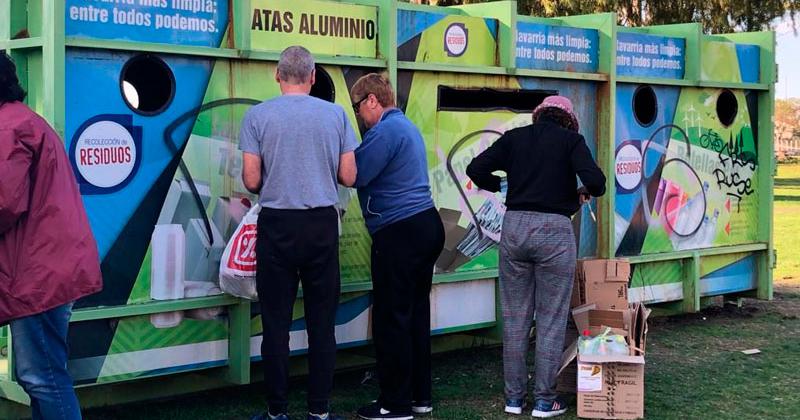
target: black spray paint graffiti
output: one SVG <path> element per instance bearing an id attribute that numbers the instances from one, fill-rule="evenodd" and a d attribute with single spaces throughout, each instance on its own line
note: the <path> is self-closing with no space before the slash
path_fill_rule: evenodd
<path id="1" fill-rule="evenodd" d="M 235 105 L 245 105 L 252 106 L 261 103 L 261 101 L 247 98 L 230 98 L 209 102 L 186 112 L 181 115 L 168 125 L 164 132 L 164 140 L 170 150 L 175 154 L 182 154 L 184 149 L 188 143 L 187 140 L 180 149 L 176 144 L 173 138 L 174 131 L 183 124 L 196 119 L 200 113 L 222 106 Z M 206 212 L 204 211 L 205 207 L 199 192 L 185 162 L 181 158 L 179 167 L 185 178 L 189 186 L 197 206 L 202 210 L 200 211 L 206 231 L 207 237 L 210 245 L 214 243 L 214 237 L 210 221 Z"/>
<path id="2" fill-rule="evenodd" d="M 755 172 L 756 166 L 755 154 L 745 150 L 742 130 L 734 138 L 732 134 L 727 143 L 714 131 L 710 128 L 706 133 L 701 136 L 701 145 L 718 152 L 718 159 L 722 168 L 718 167 L 713 170 L 712 174 L 716 177 L 717 185 L 720 189 L 727 190 L 726 195 L 737 199 L 737 211 L 739 213 L 742 199 L 754 193 L 751 176 L 741 174 L 743 169 L 748 169 Z"/>
<path id="3" fill-rule="evenodd" d="M 501 137 L 503 133 L 495 130 L 479 130 L 468 134 L 456 142 L 448 154 L 446 162 L 447 170 L 455 185 L 461 197 L 470 213 L 469 215 L 473 224 L 477 227 L 478 236 L 482 239 L 484 236 L 483 228 L 480 223 L 477 216 L 468 199 L 466 193 L 463 189 L 456 173 L 453 167 L 453 161 L 456 153 L 467 141 L 477 136 L 487 134 L 494 134 Z"/>
<path id="4" fill-rule="evenodd" d="M 666 124 L 655 130 L 649 138 L 642 152 L 642 165 L 643 183 L 646 184 L 651 182 L 660 183 L 662 175 L 667 168 L 674 165 L 682 167 L 692 181 L 696 182 L 699 196 L 702 206 L 700 214 L 705 214 L 708 207 L 706 193 L 701 180 L 698 174 L 688 161 L 681 157 L 668 157 L 667 153 L 672 137 L 668 137 L 665 145 L 661 145 L 655 141 L 657 134 L 666 129 L 674 129 L 686 144 L 686 159 L 691 159 L 691 145 L 687 133 L 679 126 L 672 124 Z M 697 233 L 702 226 L 703 218 L 699 217 L 696 223 L 678 230 L 668 218 L 664 218 L 664 222 L 676 236 L 685 238 L 690 237 Z M 663 154 L 659 159 L 661 170 L 656 177 L 657 168 L 649 178 L 647 174 L 648 151 L 652 148 L 657 153 Z M 645 217 L 649 219 L 647 224 L 651 224 L 650 218 L 652 213 L 652 209 L 657 197 L 650 197 L 649 188 L 641 188 Z M 680 196 L 676 194 L 668 194 L 662 198 L 664 203 L 669 203 L 675 200 L 680 200 Z"/>

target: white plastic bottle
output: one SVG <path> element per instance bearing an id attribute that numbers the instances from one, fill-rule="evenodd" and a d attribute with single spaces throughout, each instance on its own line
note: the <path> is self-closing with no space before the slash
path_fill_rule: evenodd
<path id="1" fill-rule="evenodd" d="M 156 225 L 152 236 L 151 245 L 152 254 L 151 263 L 151 298 L 155 300 L 167 300 L 180 299 L 184 297 L 185 267 L 185 234 L 181 224 L 167 224 L 165 225 Z M 155 314 L 151 315 L 151 323 L 157 328 L 170 328 L 179 325 L 183 318 L 183 312 L 174 312 Z"/>

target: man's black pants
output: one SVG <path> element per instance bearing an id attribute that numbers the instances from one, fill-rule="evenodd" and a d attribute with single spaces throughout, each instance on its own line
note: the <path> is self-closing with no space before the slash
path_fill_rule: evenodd
<path id="1" fill-rule="evenodd" d="M 334 331 L 340 292 L 340 275 L 338 257 L 338 232 L 337 211 L 332 207 L 305 210 L 294 210 L 262 209 L 258 218 L 257 255 L 257 288 L 262 316 L 263 340 L 261 348 L 268 405 L 272 414 L 286 413 L 288 408 L 289 333 L 299 283 L 302 282 L 306 325 L 309 343 L 308 356 L 309 367 L 307 408 L 313 413 L 325 413 L 329 411 L 328 399 L 332 389 L 336 347 Z"/>
<path id="2" fill-rule="evenodd" d="M 440 217 L 435 209 L 431 209 L 391 224 L 375 232 L 372 236 L 373 326 L 373 337 L 376 350 L 378 374 L 381 392 L 378 400 L 383 408 L 399 413 L 410 412 L 411 401 L 431 401 L 431 387 L 430 294 L 434 264 L 443 248 L 444 232 Z"/>

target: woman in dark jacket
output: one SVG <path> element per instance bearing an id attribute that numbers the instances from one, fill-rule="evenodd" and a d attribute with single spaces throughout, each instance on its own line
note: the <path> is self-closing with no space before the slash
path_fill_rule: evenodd
<path id="1" fill-rule="evenodd" d="M 16 379 L 31 397 L 32 419 L 80 419 L 81 415 L 72 380 L 67 370 L 67 334 L 72 302 L 83 296 L 99 291 L 102 285 L 97 247 L 88 223 L 76 181 L 62 142 L 47 122 L 22 103 L 25 93 L 18 81 L 15 66 L 4 52 L 0 54 L 0 326 L 10 322 Z"/>
<path id="2" fill-rule="evenodd" d="M 496 171 L 506 171 L 508 187 L 505 214 L 500 243 L 500 286 L 504 328 L 504 347 L 503 351 L 506 403 L 505 412 L 513 414 L 522 414 L 528 387 L 528 372 L 526 364 L 529 332 L 536 312 L 536 336 L 534 417 L 553 417 L 566 412 L 566 406 L 555 392 L 556 376 L 562 352 L 576 261 L 576 244 L 570 218 L 589 197 L 604 195 L 606 178 L 595 163 L 583 137 L 578 132 L 579 125 L 569 99 L 559 96 L 550 96 L 532 112 L 533 124 L 510 130 L 471 162 L 466 173 L 479 188 L 494 192 L 501 189 L 501 178 L 492 173 Z M 577 188 L 576 175 L 581 179 L 584 187 Z"/>

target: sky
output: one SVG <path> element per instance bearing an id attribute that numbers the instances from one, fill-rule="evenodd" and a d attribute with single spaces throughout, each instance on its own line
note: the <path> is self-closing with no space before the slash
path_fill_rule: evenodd
<path id="1" fill-rule="evenodd" d="M 793 30 L 790 19 L 784 18 L 777 24 L 775 28 L 777 40 L 776 53 L 776 61 L 778 64 L 778 73 L 779 79 L 776 85 L 776 97 L 782 99 L 795 97 L 800 98 L 800 64 L 800 35 L 796 35 Z M 800 33 L 800 15 L 797 19 L 798 33 Z"/>

